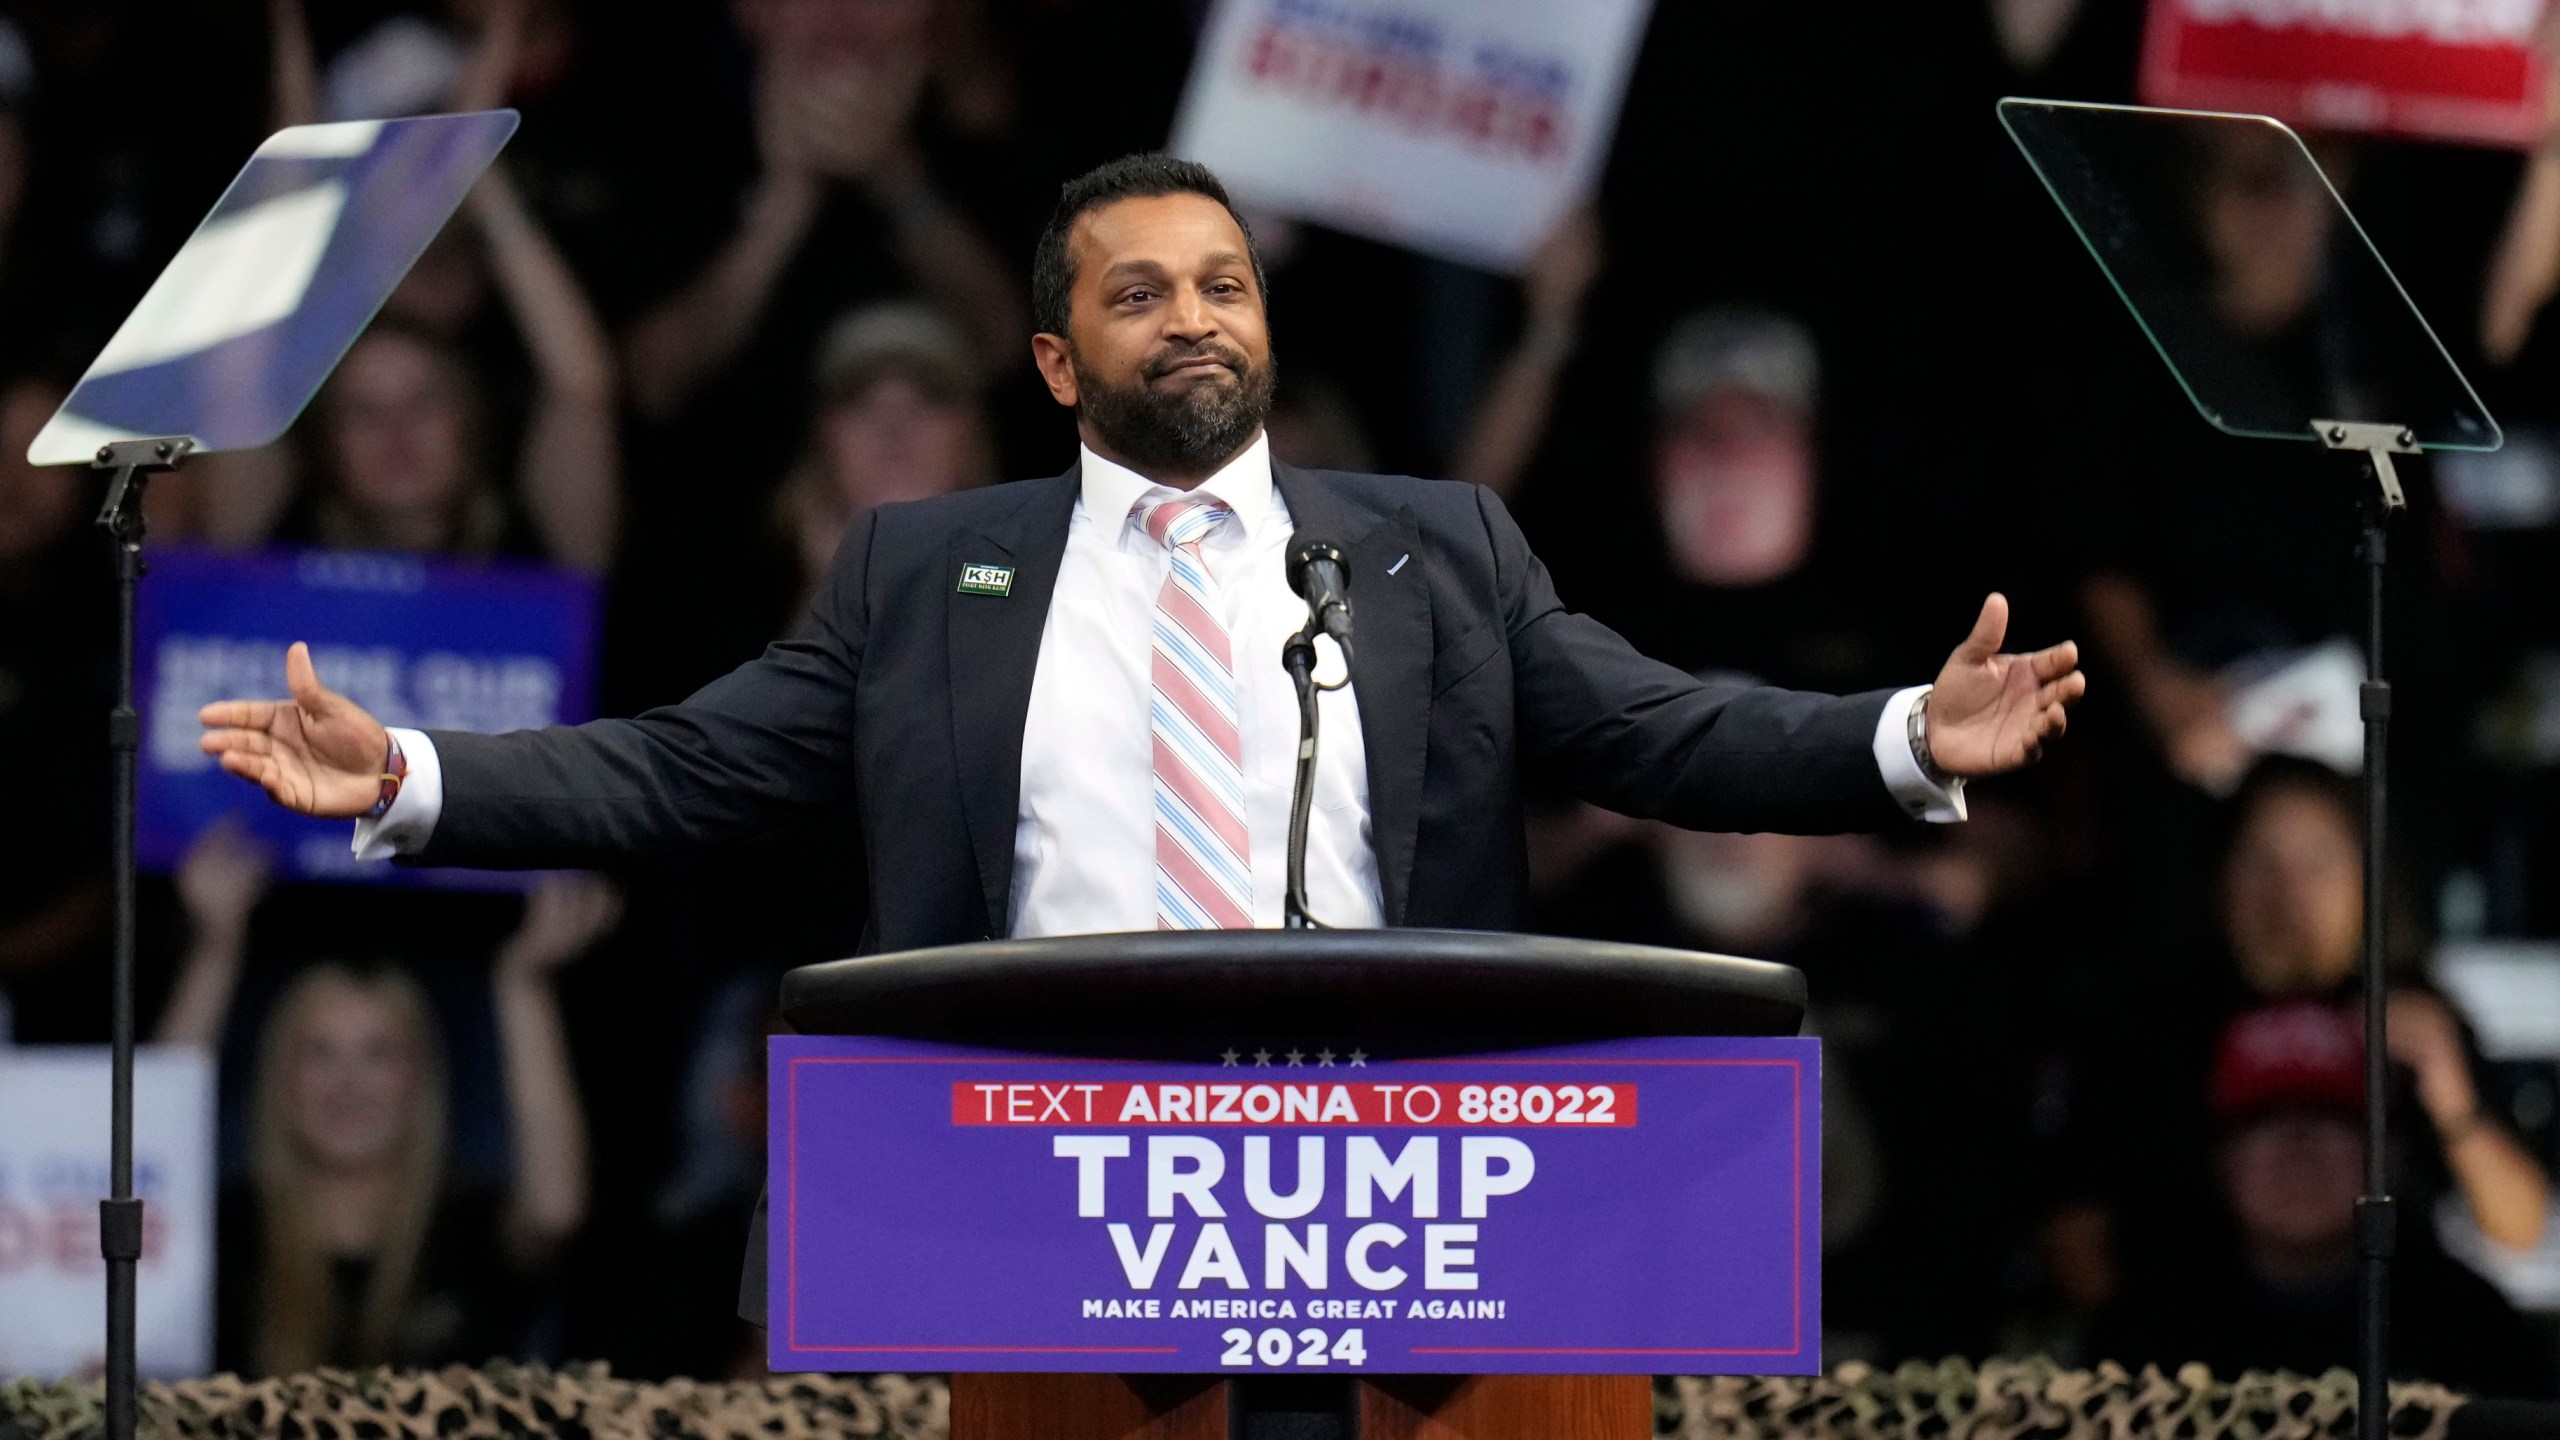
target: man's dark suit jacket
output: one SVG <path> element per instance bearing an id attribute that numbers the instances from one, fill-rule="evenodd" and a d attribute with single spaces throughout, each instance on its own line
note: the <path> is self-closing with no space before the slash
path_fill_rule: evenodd
<path id="1" fill-rule="evenodd" d="M 1000 937 L 1008 929 L 1022 740 L 1043 629 L 1081 481 L 1067 474 L 875 509 L 852 526 L 799 634 L 682 702 L 634 717 L 510 735 L 434 734 L 443 770 L 444 808 L 418 863 L 494 867 L 602 865 L 632 855 L 753 838 L 819 806 L 854 805 L 869 862 L 865 953 Z M 1548 766 L 1574 794 L 1614 810 L 1704 830 L 1824 833 L 1903 824 L 1871 751 L 1886 692 L 1845 697 L 1709 684 L 1639 654 L 1611 630 L 1561 606 L 1545 570 L 1496 496 L 1471 484 L 1272 467 L 1299 535 L 1334 540 L 1346 553 L 1355 626 L 1353 660 L 1385 921 L 1391 925 L 1513 930 L 1525 924 L 1527 879 L 1519 770 Z M 1009 594 L 960 593 L 963 566 L 1011 566 Z"/>
<path id="2" fill-rule="evenodd" d="M 683 702 L 630 719 L 498 736 L 437 732 L 444 805 L 420 864 L 591 867 L 631 855 L 754 837 L 819 806 L 854 805 L 869 863 L 865 953 L 1001 937 L 1009 925 L 1021 748 L 1040 642 L 1081 476 L 1065 475 L 879 508 L 854 524 L 800 633 Z M 1518 528 L 1490 491 L 1467 484 L 1273 466 L 1297 532 L 1343 548 L 1355 621 L 1353 660 L 1384 913 L 1388 925 L 1517 930 L 1526 922 L 1527 871 L 1519 776 L 1521 762 L 1553 767 L 1576 794 L 1610 808 L 1705 830 L 1829 832 L 1903 824 L 1871 749 L 1887 691 L 1842 698 L 1763 688 L 1712 686 L 1639 654 L 1608 628 L 1564 609 Z M 762 1324 L 765 1309 L 764 1214 L 760 1204 L 741 1280 L 741 1315 Z M 977 564 L 1013 567 L 1008 595 L 960 593 L 961 570 Z"/>

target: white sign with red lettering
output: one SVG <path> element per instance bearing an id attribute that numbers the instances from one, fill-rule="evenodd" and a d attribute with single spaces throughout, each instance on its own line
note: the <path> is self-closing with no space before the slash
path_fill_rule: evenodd
<path id="1" fill-rule="evenodd" d="M 1172 149 L 1214 168 L 1241 204 L 1264 207 L 1463 262 L 1514 272 L 1598 177 L 1651 0 L 1220 0 L 1210 17 L 1174 130 Z"/>
<path id="2" fill-rule="evenodd" d="M 2546 0 L 2150 0 L 2141 74 L 2141 97 L 2151 105 L 2267 113 L 2300 126 L 2522 147 L 2539 142 L 2545 122 L 2545 67 L 2531 43 Z"/>
<path id="3" fill-rule="evenodd" d="M 0 1048 L 0 1376 L 97 1376 L 103 1367 L 105 1309 L 98 1201 L 108 1193 L 110 1060 L 104 1047 Z M 135 1068 L 135 1193 L 145 1200 L 144 1250 L 137 1281 L 138 1369 L 148 1377 L 178 1378 L 203 1374 L 211 1366 L 214 1251 L 214 1082 L 209 1057 L 192 1049 L 147 1047 L 137 1052 Z"/>

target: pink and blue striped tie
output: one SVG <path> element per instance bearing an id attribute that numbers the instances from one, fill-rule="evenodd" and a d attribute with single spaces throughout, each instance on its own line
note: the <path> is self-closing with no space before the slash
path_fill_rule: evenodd
<path id="1" fill-rule="evenodd" d="M 1234 512 L 1214 497 L 1180 497 L 1137 506 L 1144 530 L 1171 552 L 1171 568 L 1159 592 L 1153 630 L 1151 721 L 1153 748 L 1157 924 L 1160 929 L 1250 928 L 1253 924 L 1249 834 L 1245 822 L 1238 692 L 1227 631 L 1218 619 L 1213 580 L 1200 543 Z"/>

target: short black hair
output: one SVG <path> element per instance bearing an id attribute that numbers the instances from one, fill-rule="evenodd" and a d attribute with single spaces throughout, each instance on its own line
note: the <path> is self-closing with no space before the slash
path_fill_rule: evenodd
<path id="1" fill-rule="evenodd" d="M 1195 194 L 1214 200 L 1227 210 L 1244 235 L 1257 289 L 1267 300 L 1269 289 L 1262 258 L 1251 230 L 1217 177 L 1206 166 L 1162 152 L 1148 152 L 1123 156 L 1068 181 L 1036 245 L 1032 275 L 1033 321 L 1038 332 L 1067 335 L 1075 272 L 1067 247 L 1074 223 L 1087 212 L 1123 199 Z"/>

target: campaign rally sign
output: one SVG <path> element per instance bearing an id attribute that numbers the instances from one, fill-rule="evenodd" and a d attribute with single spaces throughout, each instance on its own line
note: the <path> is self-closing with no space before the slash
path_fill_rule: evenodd
<path id="1" fill-rule="evenodd" d="M 1470 264 L 1515 272 L 1598 177 L 1651 0 L 1220 0 L 1209 19 L 1174 129 L 1171 149 L 1214 168 L 1239 200 Z"/>
<path id="2" fill-rule="evenodd" d="M 595 583 L 580 574 L 533 564 L 370 552 L 282 550 L 236 555 L 170 549 L 156 551 L 142 594 L 137 647 L 137 689 L 144 725 L 136 843 L 143 866 L 171 869 L 206 826 L 235 814 L 275 852 L 280 872 L 312 879 L 508 886 L 524 882 L 497 872 L 428 871 L 354 859 L 351 823 L 294 817 L 202 754 L 197 710 L 212 699 L 285 696 L 284 656 L 291 641 L 308 641 L 320 678 L 389 725 L 492 733 L 582 720 L 590 716 L 597 609 Z"/>
<path id="3" fill-rule="evenodd" d="M 2520 147 L 2539 143 L 2545 120 L 2545 67 L 2531 43 L 2545 0 L 2150 0 L 2139 84 L 2143 101 L 2157 106 L 2265 113 L 2302 126 Z"/>
<path id="4" fill-rule="evenodd" d="M 0 1047 L 0 1376 L 94 1377 L 103 1366 L 105 1265 L 100 1252 L 98 1201 L 109 1193 L 110 1051 L 105 1047 Z M 214 1082 L 210 1057 L 195 1049 L 144 1047 L 136 1052 L 134 1191 L 144 1202 L 143 1250 L 137 1266 L 137 1366 L 144 1376 L 174 1379 L 202 1375 L 212 1364 L 215 1247 Z"/>
<path id="5" fill-rule="evenodd" d="M 1058 1060 L 887 1039 L 787 1036 L 770 1040 L 768 1359 L 777 1370 L 1393 1373 L 1819 1373 L 1819 1044 L 1810 1038 L 1650 1039 L 1478 1058 L 1387 1062 L 1355 1050 L 1237 1054 L 1208 1065 Z"/>

